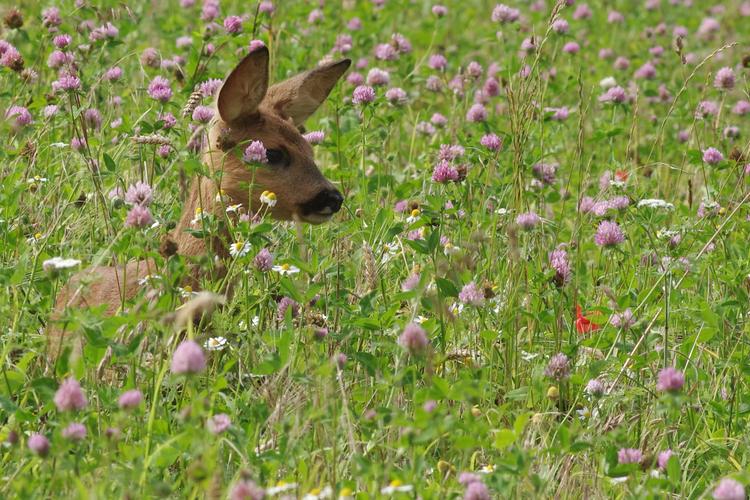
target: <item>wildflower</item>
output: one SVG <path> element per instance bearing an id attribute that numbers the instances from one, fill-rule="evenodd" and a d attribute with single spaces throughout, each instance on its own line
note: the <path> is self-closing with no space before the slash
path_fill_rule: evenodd
<path id="1" fill-rule="evenodd" d="M 273 496 L 281 493 L 285 493 L 295 489 L 298 485 L 295 483 L 287 483 L 284 481 L 280 481 L 274 486 L 266 489 L 266 494 L 269 496 Z"/>
<path id="2" fill-rule="evenodd" d="M 599 225 L 595 237 L 595 242 L 598 246 L 607 247 L 614 247 L 624 242 L 625 237 L 619 225 L 615 222 L 604 220 Z"/>
<path id="3" fill-rule="evenodd" d="M 237 34 L 242 32 L 242 19 L 240 16 L 232 15 L 225 18 L 223 22 L 223 25 L 228 34 Z"/>
<path id="4" fill-rule="evenodd" d="M 420 279 L 420 275 L 417 273 L 413 273 L 403 281 L 401 285 L 401 289 L 405 292 L 413 290 L 419 285 Z"/>
<path id="5" fill-rule="evenodd" d="M 352 99 L 353 104 L 365 104 L 370 103 L 374 101 L 376 97 L 375 91 L 372 87 L 363 85 L 359 85 L 354 89 Z"/>
<path id="6" fill-rule="evenodd" d="M 343 353 L 338 353 L 333 357 L 333 361 L 339 370 L 343 370 L 348 360 L 348 357 Z"/>
<path id="7" fill-rule="evenodd" d="M 151 82 L 148 87 L 148 94 L 151 98 L 162 102 L 166 102 L 170 100 L 172 96 L 172 90 L 168 80 L 161 76 L 156 76 Z"/>
<path id="8" fill-rule="evenodd" d="M 610 319 L 610 323 L 616 328 L 622 328 L 623 330 L 627 330 L 635 324 L 635 320 L 631 309 L 627 308 L 621 313 L 614 313 Z"/>
<path id="9" fill-rule="evenodd" d="M 611 102 L 617 104 L 625 102 L 627 98 L 625 91 L 621 86 L 615 86 L 608 89 L 604 94 L 599 97 L 599 102 Z"/>
<path id="10" fill-rule="evenodd" d="M 229 250 L 230 255 L 235 258 L 240 258 L 246 256 L 249 252 L 251 248 L 251 244 L 249 242 L 238 240 L 230 245 Z"/>
<path id="11" fill-rule="evenodd" d="M 685 382 L 684 374 L 680 371 L 672 367 L 668 367 L 661 370 L 658 375 L 658 381 L 656 386 L 657 390 L 667 392 L 679 392 L 682 388 Z"/>
<path id="12" fill-rule="evenodd" d="M 459 300 L 465 304 L 480 307 L 484 305 L 485 299 L 483 291 L 472 281 L 463 287 L 459 294 Z"/>
<path id="13" fill-rule="evenodd" d="M 735 84 L 735 75 L 733 70 L 729 67 L 723 67 L 718 70 L 715 77 L 714 84 L 715 88 L 722 90 L 730 90 L 734 88 Z"/>
<path id="14" fill-rule="evenodd" d="M 604 383 L 600 380 L 596 378 L 589 380 L 585 388 L 585 392 L 592 396 L 597 398 L 602 396 L 605 391 L 605 387 Z"/>
<path id="15" fill-rule="evenodd" d="M 423 353 L 427 348 L 429 344 L 429 340 L 425 331 L 418 325 L 410 322 L 404 329 L 398 340 L 399 345 L 413 355 Z"/>
<path id="16" fill-rule="evenodd" d="M 54 402 L 59 412 L 60 411 L 72 411 L 81 410 L 85 408 L 87 404 L 87 399 L 81 388 L 79 382 L 73 378 L 68 378 L 60 385 L 54 397 Z"/>
<path id="17" fill-rule="evenodd" d="M 42 267 L 47 273 L 54 274 L 59 271 L 73 268 L 78 267 L 81 263 L 81 261 L 77 259 L 57 257 L 55 257 L 46 260 L 42 263 Z"/>
<path id="18" fill-rule="evenodd" d="M 724 160 L 723 154 L 715 148 L 709 147 L 703 151 L 703 161 L 710 165 L 715 165 L 719 163 Z"/>
<path id="19" fill-rule="evenodd" d="M 283 321 L 285 319 L 288 309 L 291 313 L 291 317 L 294 318 L 299 315 L 300 307 L 298 303 L 292 299 L 288 297 L 282 297 L 277 306 L 277 317 L 279 321 Z"/>
<path id="20" fill-rule="evenodd" d="M 469 472 L 462 472 L 458 478 L 458 482 L 463 485 L 467 486 L 474 482 L 481 482 L 482 480 L 479 475 Z"/>
<path id="21" fill-rule="evenodd" d="M 499 151 L 502 146 L 502 139 L 494 133 L 490 133 L 483 136 L 480 141 L 480 144 L 486 148 L 491 151 Z"/>
<path id="22" fill-rule="evenodd" d="M 225 337 L 219 336 L 217 337 L 213 337 L 206 340 L 204 344 L 204 348 L 209 351 L 219 351 L 223 350 L 226 346 L 228 341 Z"/>
<path id="23" fill-rule="evenodd" d="M 412 485 L 405 484 L 400 480 L 396 479 L 391 481 L 388 486 L 381 489 L 381 494 L 386 495 L 392 495 L 398 492 L 410 492 L 414 490 Z"/>
<path id="24" fill-rule="evenodd" d="M 248 163 L 267 163 L 267 153 L 266 149 L 261 141 L 252 141 L 247 147 L 244 151 L 243 156 L 243 160 Z"/>
<path id="25" fill-rule="evenodd" d="M 674 205 L 665 201 L 661 199 L 643 199 L 638 202 L 637 207 L 640 208 L 644 208 L 661 209 L 665 210 L 670 211 L 674 210 Z"/>
<path id="26" fill-rule="evenodd" d="M 5 116 L 9 119 L 14 118 L 14 123 L 15 127 L 20 128 L 28 125 L 33 122 L 33 118 L 31 114 L 27 108 L 20 106 L 11 106 L 6 112 Z"/>
<path id="27" fill-rule="evenodd" d="M 139 181 L 134 184 L 129 186 L 128 190 L 125 192 L 124 197 L 125 202 L 131 205 L 135 205 L 146 206 L 150 205 L 153 199 L 153 192 L 151 187 L 146 183 Z"/>
<path id="28" fill-rule="evenodd" d="M 442 5 L 434 5 L 431 10 L 433 14 L 437 17 L 444 17 L 448 12 L 448 8 Z"/>
<path id="29" fill-rule="evenodd" d="M 454 167 L 446 160 L 441 160 L 435 167 L 433 171 L 432 178 L 434 182 L 442 183 L 455 182 L 459 180 L 459 174 L 458 170 Z"/>
<path id="30" fill-rule="evenodd" d="M 314 145 L 319 144 L 323 142 L 325 138 L 325 133 L 321 131 L 312 131 L 302 135 L 309 144 Z"/>
<path id="31" fill-rule="evenodd" d="M 38 433 L 34 433 L 29 437 L 28 442 L 28 448 L 34 453 L 39 456 L 43 458 L 47 456 L 49 452 L 50 446 L 49 440 L 44 436 Z"/>
<path id="32" fill-rule="evenodd" d="M 194 213 L 194 217 L 191 221 L 191 224 L 197 224 L 201 223 L 204 219 L 209 219 L 211 214 L 205 213 L 201 207 L 196 207 Z"/>
<path id="33" fill-rule="evenodd" d="M 87 429 L 83 424 L 79 423 L 72 423 L 62 430 L 62 435 L 63 437 L 72 441 L 80 441 L 86 438 L 87 433 Z"/>
<path id="34" fill-rule="evenodd" d="M 557 164 L 537 163 L 532 167 L 532 171 L 535 177 L 540 180 L 543 185 L 549 185 L 553 184 L 556 180 L 556 173 L 558 166 Z"/>
<path id="35" fill-rule="evenodd" d="M 199 105 L 193 110 L 192 117 L 193 120 L 202 123 L 207 123 L 214 117 L 214 112 L 212 108 L 207 106 Z"/>
<path id="36" fill-rule="evenodd" d="M 464 493 L 464 500 L 490 500 L 491 496 L 489 491 L 487 487 L 483 482 L 479 481 L 472 481 L 467 487 Z"/>
<path id="37" fill-rule="evenodd" d="M 394 105 L 401 105 L 406 103 L 408 98 L 406 92 L 402 89 L 398 87 L 394 87 L 385 92 L 385 97 L 390 103 Z"/>
<path id="38" fill-rule="evenodd" d="M 466 116 L 466 120 L 470 122 L 482 122 L 486 121 L 488 114 L 486 109 L 483 105 L 479 104 L 473 104 L 467 112 Z"/>
<path id="39" fill-rule="evenodd" d="M 366 80 L 367 84 L 373 86 L 377 86 L 386 85 L 389 83 L 390 79 L 389 73 L 378 68 L 372 68 L 368 73 Z"/>
<path id="40" fill-rule="evenodd" d="M 331 486 L 327 486 L 323 488 L 315 488 L 313 489 L 302 497 L 302 500 L 319 500 L 324 499 L 331 498 L 333 494 L 333 490 Z"/>
<path id="41" fill-rule="evenodd" d="M 491 15 L 491 19 L 495 22 L 499 22 L 503 24 L 512 23 L 518 20 L 520 16 L 520 12 L 518 9 L 512 8 L 504 4 L 499 4 L 494 7 Z"/>
<path id="42" fill-rule="evenodd" d="M 351 85 L 356 87 L 361 85 L 365 82 L 364 76 L 357 72 L 351 72 L 347 77 L 347 82 Z"/>
<path id="43" fill-rule="evenodd" d="M 141 404 L 143 396 L 142 392 L 137 389 L 133 389 L 122 393 L 118 399 L 118 405 L 120 409 L 128 410 L 133 409 L 137 407 Z"/>
<path id="44" fill-rule="evenodd" d="M 446 68 L 448 63 L 447 59 L 444 55 L 437 53 L 439 54 L 433 54 L 429 57 L 428 61 L 428 65 L 431 69 L 441 71 Z"/>
<path id="45" fill-rule="evenodd" d="M 750 113 L 750 102 L 743 100 L 739 100 L 732 109 L 733 113 L 741 116 Z"/>
<path id="46" fill-rule="evenodd" d="M 527 212 L 518 215 L 516 219 L 516 223 L 524 229 L 527 230 L 533 229 L 535 227 L 541 222 L 541 218 L 534 212 Z"/>
<path id="47" fill-rule="evenodd" d="M 579 52 L 580 48 L 579 44 L 573 41 L 569 42 L 568 42 L 562 47 L 563 52 L 570 54 L 575 54 Z"/>
<path id="48" fill-rule="evenodd" d="M 582 309 L 580 305 L 576 305 L 576 318 L 575 325 L 576 329 L 579 334 L 583 334 L 592 332 L 601 328 L 601 325 L 596 324 L 591 322 L 591 320 L 586 317 L 582 314 Z"/>
<path id="49" fill-rule="evenodd" d="M 558 381 L 562 381 L 568 379 L 570 375 L 570 365 L 568 357 L 564 353 L 559 353 L 553 356 L 552 356 L 544 372 L 544 375 L 549 378 Z"/>
<path id="50" fill-rule="evenodd" d="M 634 77 L 638 79 L 646 79 L 650 80 L 656 77 L 656 69 L 654 65 L 650 62 L 646 62 L 634 73 Z"/>
<path id="51" fill-rule="evenodd" d="M 296 266 L 285 263 L 281 265 L 275 265 L 272 267 L 273 271 L 277 272 L 283 276 L 299 273 L 300 269 Z"/>
<path id="52" fill-rule="evenodd" d="M 730 478 L 723 478 L 714 490 L 712 496 L 714 500 L 745 500 L 746 496 L 744 486 L 740 483 Z"/>
<path id="53" fill-rule="evenodd" d="M 666 470 L 668 462 L 671 457 L 675 455 L 671 449 L 667 449 L 667 450 L 660 452 L 657 457 L 657 463 L 658 467 L 662 470 Z"/>
<path id="54" fill-rule="evenodd" d="M 62 20 L 59 9 L 56 7 L 50 7 L 42 10 L 42 22 L 43 26 L 48 28 L 54 28 L 62 24 Z M 53 31 L 52 29 L 49 31 Z"/>
<path id="55" fill-rule="evenodd" d="M 273 267 L 273 256 L 267 248 L 262 248 L 254 258 L 253 263 L 258 270 L 262 272 L 266 272 L 270 271 Z"/>
<path id="56" fill-rule="evenodd" d="M 204 353 L 200 346 L 192 340 L 185 340 L 174 350 L 170 368 L 172 373 L 177 374 L 193 374 L 201 372 L 206 368 L 206 358 Z"/>
<path id="57" fill-rule="evenodd" d="M 618 463 L 623 464 L 640 463 L 643 459 L 643 454 L 639 449 L 627 448 L 623 448 L 618 451 Z"/>
<path id="58" fill-rule="evenodd" d="M 566 34 L 569 30 L 569 24 L 567 20 L 561 18 L 557 18 L 552 24 L 552 30 L 557 34 Z"/>
<path id="59" fill-rule="evenodd" d="M 211 416 L 207 421 L 207 427 L 210 432 L 215 435 L 221 434 L 225 431 L 230 427 L 231 423 L 230 417 L 225 414 L 221 413 Z"/>
<path id="60" fill-rule="evenodd" d="M 617 57 L 613 64 L 613 67 L 618 70 L 627 70 L 630 66 L 630 62 L 627 58 L 620 56 L 622 57 Z"/>
<path id="61" fill-rule="evenodd" d="M 267 205 L 272 208 L 277 204 L 277 198 L 275 193 L 270 191 L 263 191 L 260 196 L 261 203 Z"/>
<path id="62" fill-rule="evenodd" d="M 567 253 L 565 249 L 559 246 L 549 254 L 549 265 L 555 272 L 555 276 L 553 279 L 558 286 L 562 286 L 570 280 L 572 272 Z"/>
<path id="63" fill-rule="evenodd" d="M 231 488 L 229 496 L 230 500 L 262 500 L 265 498 L 266 494 L 265 490 L 252 481 L 247 479 L 243 479 L 235 483 Z M 263 2 L 267 4 L 271 2 Z"/>
<path id="64" fill-rule="evenodd" d="M 154 220 L 149 209 L 145 206 L 139 205 L 134 205 L 126 215 L 125 224 L 126 227 L 144 228 L 150 226 L 154 223 Z"/>

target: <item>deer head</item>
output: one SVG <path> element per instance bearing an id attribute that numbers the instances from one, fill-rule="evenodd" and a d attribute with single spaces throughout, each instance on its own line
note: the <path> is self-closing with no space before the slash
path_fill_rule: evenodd
<path id="1" fill-rule="evenodd" d="M 205 161 L 211 170 L 221 170 L 221 188 L 234 205 L 238 203 L 250 210 L 258 210 L 260 193 L 267 190 L 277 194 L 277 203 L 271 210 L 271 215 L 278 220 L 296 219 L 315 224 L 326 222 L 342 207 L 343 196 L 323 175 L 315 163 L 312 148 L 300 132 L 301 125 L 323 103 L 338 80 L 350 66 L 351 61 L 347 59 L 324 65 L 268 87 L 268 49 L 263 47 L 248 54 L 228 76 L 218 94 L 216 115 L 210 126 L 208 146 L 204 154 Z M 261 165 L 249 165 L 242 160 L 243 151 L 251 141 L 261 141 L 266 148 L 268 163 Z"/>

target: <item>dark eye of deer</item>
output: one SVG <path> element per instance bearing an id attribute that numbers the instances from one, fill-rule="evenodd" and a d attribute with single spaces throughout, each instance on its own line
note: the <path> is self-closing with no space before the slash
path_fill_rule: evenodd
<path id="1" fill-rule="evenodd" d="M 278 149 L 267 149 L 266 153 L 268 164 L 276 166 L 284 166 L 288 165 L 288 156 L 284 150 Z"/>

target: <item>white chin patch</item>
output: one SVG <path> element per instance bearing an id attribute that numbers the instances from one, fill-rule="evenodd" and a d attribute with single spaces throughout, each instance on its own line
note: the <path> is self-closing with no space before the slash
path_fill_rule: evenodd
<path id="1" fill-rule="evenodd" d="M 308 214 L 302 217 L 305 222 L 314 224 L 318 224 L 322 223 L 327 222 L 332 218 L 332 212 L 328 208 L 328 213 L 322 212 Z"/>

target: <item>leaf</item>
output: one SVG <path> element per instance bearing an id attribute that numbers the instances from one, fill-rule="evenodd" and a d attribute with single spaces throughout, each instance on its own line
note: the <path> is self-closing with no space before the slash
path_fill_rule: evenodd
<path id="1" fill-rule="evenodd" d="M 458 297 L 459 293 L 458 288 L 450 280 L 443 278 L 435 278 L 436 284 L 441 294 L 446 297 Z"/>
<path id="2" fill-rule="evenodd" d="M 507 447 L 514 443 L 516 439 L 516 434 L 512 430 L 508 429 L 500 429 L 495 435 L 495 439 L 494 446 L 497 448 L 502 449 Z"/>
<path id="3" fill-rule="evenodd" d="M 111 172 L 115 172 L 116 168 L 116 166 L 114 160 L 106 153 L 103 154 L 103 158 L 106 168 Z"/>

